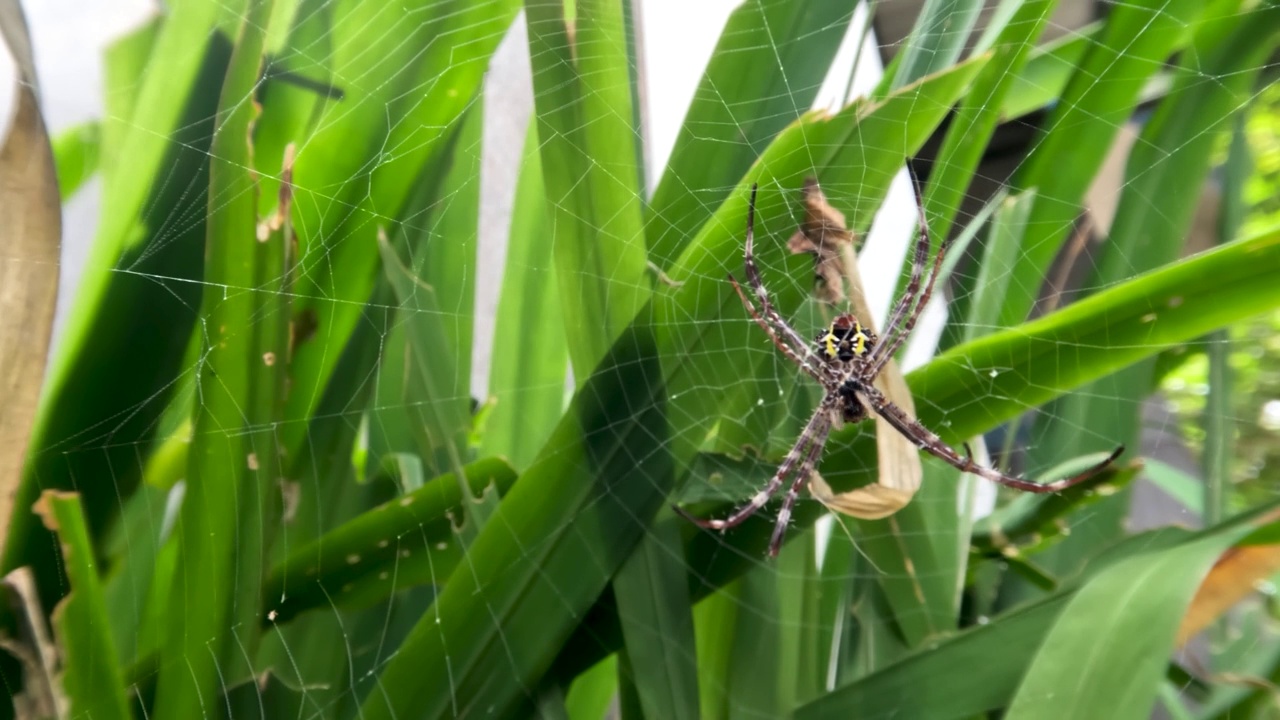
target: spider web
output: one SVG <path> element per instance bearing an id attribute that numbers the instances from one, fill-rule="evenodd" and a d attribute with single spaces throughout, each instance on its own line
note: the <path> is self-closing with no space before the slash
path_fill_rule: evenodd
<path id="1" fill-rule="evenodd" d="M 697 685 L 705 710 L 710 697 L 721 698 L 731 715 L 763 717 L 846 682 L 907 651 L 903 648 L 875 652 L 878 643 L 900 645 L 921 627 L 943 633 L 956 629 L 957 617 L 967 624 L 986 622 L 985 614 L 1037 593 L 1032 584 L 994 563 L 974 563 L 969 569 L 980 575 L 960 605 L 965 577 L 967 539 L 976 522 L 1009 500 L 994 487 L 926 462 L 923 487 L 904 519 L 867 522 L 836 516 L 812 521 L 821 508 L 803 492 L 799 506 L 809 519 L 792 528 L 793 539 L 777 562 L 728 535 L 690 530 L 661 505 L 627 510 L 626 503 L 657 490 L 718 516 L 753 494 L 788 448 L 821 395 L 743 313 L 724 278 L 729 272 L 742 279 L 740 249 L 708 260 L 698 258 L 704 225 L 673 218 L 665 241 L 684 250 L 638 275 L 626 257 L 593 257 L 564 278 L 564 259 L 549 245 L 570 219 L 597 232 L 600 244 L 617 244 L 618 217 L 573 217 L 582 207 L 569 198 L 544 198 L 541 211 L 522 192 L 543 187 L 525 177 L 538 171 L 530 152 L 566 143 L 588 153 L 589 122 L 569 129 L 576 133 L 563 137 L 527 134 L 535 111 L 582 110 L 545 102 L 546 94 L 562 90 L 552 85 L 535 98 L 538 82 L 530 62 L 529 28 L 523 12 L 502 34 L 474 39 L 497 44 L 479 100 L 467 104 L 467 113 L 443 127 L 424 127 L 418 136 L 405 130 L 404 97 L 380 95 L 365 74 L 368 53 L 393 53 L 419 15 L 397 15 L 373 36 L 386 42 L 369 47 L 331 47 L 318 40 L 272 61 L 304 74 L 308 64 L 331 65 L 335 84 L 356 100 L 354 105 L 334 102 L 316 111 L 313 128 L 339 124 L 352 112 L 384 119 L 388 136 L 399 139 L 367 162 L 351 160 L 353 178 L 372 179 L 400 158 L 434 142 L 426 138 L 456 132 L 437 185 L 415 188 L 428 198 L 406 215 L 349 201 L 340 188 L 310 183 L 300 170 L 294 197 L 300 245 L 297 274 L 288 288 L 273 291 L 291 307 L 294 339 L 307 322 L 299 308 L 321 308 L 320 314 L 347 305 L 360 311 L 350 329 L 362 347 L 336 344 L 315 355 L 354 393 L 350 402 L 326 402 L 324 386 L 309 389 L 317 395 L 308 415 L 281 425 L 277 437 L 296 436 L 298 457 L 280 460 L 283 475 L 261 523 L 279 530 L 265 559 L 238 552 L 232 562 L 237 570 L 281 562 L 290 553 L 311 546 L 290 528 L 303 512 L 316 533 L 333 529 L 384 501 L 402 498 L 465 463 L 486 460 L 494 447 L 484 435 L 507 423 L 534 440 L 502 446 L 522 481 L 539 466 L 618 474 L 586 486 L 569 511 L 548 502 L 529 514 L 552 533 L 532 544 L 517 543 L 514 556 L 476 558 L 463 552 L 444 570 L 429 558 L 433 547 L 441 552 L 478 542 L 476 524 L 491 534 L 519 534 L 518 522 L 498 510 L 498 490 L 478 491 L 475 504 L 458 504 L 447 519 L 461 530 L 452 531 L 438 519 L 398 530 L 379 545 L 368 546 L 369 558 L 353 552 L 342 558 L 355 568 L 377 555 L 377 570 L 367 575 L 324 568 L 328 583 L 293 579 L 271 587 L 279 592 L 263 611 L 288 607 L 288 616 L 272 617 L 258 648 L 235 645 L 251 632 L 234 619 L 225 630 L 235 650 L 214 659 L 231 714 L 238 716 L 359 717 L 369 698 L 397 693 L 383 672 L 395 665 L 405 639 L 455 621 L 434 603 L 450 582 L 483 583 L 484 579 L 531 574 L 528 607 L 556 607 L 578 621 L 550 647 L 557 652 L 541 664 L 578 676 L 521 678 L 522 669 L 530 666 L 528 636 L 541 632 L 537 621 L 475 593 L 475 610 L 464 619 L 492 638 L 480 657 L 448 646 L 427 665 L 446 673 L 422 679 L 425 702 L 447 714 L 494 712 L 530 715 L 562 702 L 572 717 L 590 717 L 592 711 L 645 707 L 632 684 L 653 661 L 636 652 L 629 656 L 615 653 L 620 641 L 633 648 L 656 644 L 665 637 L 696 637 L 696 653 L 667 658 L 674 668 L 699 668 L 699 678 L 672 682 L 675 688 Z M 65 477 L 40 477 L 41 484 L 83 486 L 97 481 L 119 488 L 107 513 L 121 516 L 103 541 L 117 564 L 131 554 L 125 547 L 147 536 L 160 547 L 173 536 L 187 477 L 154 478 L 166 438 L 192 439 L 187 419 L 205 403 L 199 379 L 208 377 L 209 351 L 198 343 L 216 329 L 197 320 L 183 358 L 158 379 L 155 394 L 98 417 L 71 436 L 54 438 L 35 452 L 55 455 Z M 938 431 L 946 433 L 950 414 L 1015 404 L 1020 412 L 993 432 L 968 438 L 978 459 L 1033 477 L 1059 471 L 1060 462 L 1125 441 L 1131 453 L 1195 476 L 1197 465 L 1177 436 L 1182 418 L 1161 410 L 1159 402 L 1121 386 L 1127 376 L 1084 386 L 1074 397 L 1042 405 L 1004 396 L 995 380 L 1003 373 L 1031 373 L 1025 368 L 969 364 L 962 367 L 980 389 L 957 406 L 942 406 L 923 396 L 916 399 L 919 414 L 943 419 Z M 995 240 L 988 224 L 1018 198 L 995 191 L 1023 168 L 1026 153 L 999 149 L 981 166 L 953 223 L 961 260 L 947 269 L 946 288 L 937 290 L 898 361 L 903 373 L 922 368 L 944 348 L 1002 330 L 1008 325 L 964 315 L 984 285 L 1007 286 L 1036 298 L 1035 315 L 1097 292 L 1110 283 L 1091 270 L 1105 251 L 1085 231 L 1074 234 L 1043 280 L 1060 294 L 1029 286 L 1013 265 L 1026 255 L 1013 254 L 1006 265 L 980 263 Z M 633 19 L 643 40 L 630 56 L 642 88 L 633 95 L 642 129 L 637 137 L 617 138 L 620 144 L 635 142 L 645 166 L 636 171 L 632 211 L 639 212 L 662 182 L 689 185 L 693 178 L 663 178 L 690 102 L 698 98 L 700 73 L 714 49 L 735 2 L 679 3 L 643 3 Z M 766 43 L 782 63 L 795 44 L 829 42 L 828 35 L 838 36 L 826 76 L 803 85 L 783 72 L 781 85 L 761 89 L 789 111 L 778 128 L 813 107 L 836 114 L 850 102 L 875 92 L 884 74 L 884 60 L 903 48 L 902 40 L 914 19 L 903 3 L 880 3 L 873 8 L 882 21 L 872 28 L 867 4 L 859 3 L 807 37 L 791 37 L 783 27 Z M 43 75 L 45 112 L 54 132 L 98 116 L 127 125 L 133 121 L 107 114 L 97 85 L 73 90 L 73 80 L 90 73 L 55 68 L 98 68 L 104 46 L 143 17 L 146 3 L 107 3 L 82 16 L 75 33 L 62 26 L 63 2 L 29 2 L 28 10 Z M 899 168 L 874 212 L 868 211 L 854 160 L 838 155 L 842 164 L 824 170 L 847 180 L 821 184 L 829 203 L 852 219 L 862 238 L 857 262 L 874 323 L 881 328 L 900 284 L 900 273 L 917 229 L 912 177 Z M 1043 554 L 1043 567 L 1068 575 L 1095 547 L 1114 540 L 1116 527 L 1141 528 L 1174 523 L 1196 524 L 1199 512 L 1185 492 L 1185 478 L 1168 471 L 1162 484 L 1138 483 L 1131 503 L 1096 504 L 1063 519 L 1071 538 Z M 809 255 L 790 255 L 782 248 L 803 220 L 799 188 L 765 184 L 760 193 L 770 209 L 756 229 L 766 287 L 777 296 L 791 299 L 781 308 L 803 336 L 811 337 L 833 312 L 810 299 L 813 289 Z M 182 210 L 157 219 L 162 227 L 137 252 L 110 266 L 109 274 L 138 276 L 162 290 L 193 318 L 215 283 L 156 270 L 158 260 L 179 250 L 192 228 L 202 225 L 203 179 L 160 172 L 158 177 Z M 1142 173 L 1125 172 L 1124 160 L 1143 146 L 1142 124 L 1150 110 L 1143 109 L 1135 123 L 1124 117 L 1109 124 L 1117 139 L 1084 202 L 1091 212 L 1080 225 L 1102 239 L 1127 187 L 1141 187 Z M 341 271 L 358 254 L 355 238 L 328 245 L 314 238 L 339 226 L 358 228 L 359 242 L 377 243 L 375 228 L 390 228 L 380 259 L 390 277 L 399 271 L 424 273 L 402 293 L 391 291 L 391 278 L 384 294 L 345 295 L 309 278 Z M 67 201 L 63 272 L 65 289 L 75 287 L 83 268 L 101 260 L 88 249 L 108 194 L 96 179 Z M 557 585 L 565 576 L 542 564 L 575 543 L 586 548 L 581 555 L 602 565 L 582 571 L 618 577 L 598 590 L 614 596 L 616 621 L 593 626 L 599 617 L 580 600 L 581 589 Z M 119 572 L 105 576 L 114 607 L 140 635 L 130 649 L 143 648 L 160 592 L 144 578 Z M 633 314 L 646 320 L 658 347 L 688 355 L 685 366 L 668 356 L 654 358 L 625 350 L 645 347 L 644 340 L 627 334 L 617 306 L 583 307 L 574 287 L 598 286 L 603 281 L 614 294 L 610 298 L 640 297 Z M 652 563 L 650 582 L 639 581 L 630 560 L 619 571 L 612 549 L 587 552 L 601 538 L 626 538 L 626 534 L 584 526 L 584 516 L 639 526 L 636 539 Z M 671 629 L 662 613 L 650 614 L 628 593 L 663 592 L 682 585 L 686 575 L 696 596 L 707 596 L 694 608 L 689 627 Z M 839 656 L 850 645 L 828 638 L 831 655 L 785 671 L 800 677 L 785 689 L 768 678 L 798 651 L 786 644 L 807 633 L 861 638 L 858 654 Z M 685 187 L 697 201 L 699 218 L 741 242 L 746 216 L 713 214 L 734 193 L 735 184 Z M 882 553 L 887 545 L 917 542 L 963 556 L 928 568 L 887 564 Z M 733 128 L 688 126 L 682 131 L 764 155 L 767 142 L 755 143 L 755 118 L 743 117 Z M 425 445 L 412 428 L 428 427 L 427 435 L 461 407 L 470 419 L 460 456 L 449 456 L 449 441 Z M 1066 4 L 1047 24 L 1040 41 L 1098 43 L 1079 18 L 1072 17 L 1078 4 Z M 835 612 L 815 617 L 799 612 L 804 600 L 796 589 L 815 579 L 846 592 Z M 216 115 L 185 118 L 168 142 L 173 149 L 190 144 L 213 161 L 207 135 Z M 506 408 L 548 394 L 564 399 L 554 423 L 503 417 Z M 159 665 L 133 669 L 130 679 L 143 694 L 178 670 L 176 660 L 160 654 Z M 556 439 L 560 430 L 591 411 L 603 418 L 587 430 L 580 457 Z M 597 346 L 610 349 L 595 370 L 571 365 L 576 358 L 570 337 L 585 336 L 600 340 Z M 1039 142 L 1033 127 L 1045 115 L 1030 115 L 1003 125 L 999 137 L 1020 139 L 1023 147 Z M 833 439 L 836 448 L 873 448 L 874 423 L 868 422 Z M 1147 256 L 1110 255 L 1115 280 L 1131 277 L 1151 267 Z M 549 313 L 563 327 L 564 337 L 530 336 L 517 332 L 544 322 Z M 322 13 L 350 5 L 330 0 L 282 4 L 298 12 Z M 564 368 L 556 377 L 523 376 L 513 371 L 557 362 Z M 710 650 L 720 643 L 749 660 L 760 654 L 757 670 Z M 1091 402 L 1111 408 L 1125 419 L 1099 425 Z M 926 593 L 929 601 L 912 606 L 897 603 L 904 588 Z M 60 305 L 58 344 L 67 342 L 69 295 Z M 306 132 L 294 139 L 300 167 L 309 160 Z M 614 51 L 583 43 L 577 61 L 590 64 L 593 54 Z M 1172 214 L 1159 198 L 1145 198 L 1150 213 L 1162 217 Z M 832 148 L 803 142 L 797 151 L 818 158 Z M 236 519 L 235 535 L 253 535 L 255 519 Z M 1218 417 L 1242 424 L 1256 425 L 1256 419 L 1226 410 Z M 680 541 L 692 536 L 703 554 L 683 556 Z M 452 7 L 453 3 L 420 3 L 422 17 Z M 243 331 L 251 332 L 279 319 L 265 314 Z M 474 209 L 468 236 L 455 235 L 468 221 L 455 215 Z M 702 672 L 715 657 L 733 672 Z M 1067 348 L 1043 362 L 1069 362 L 1074 348 Z M 525 295 L 513 301 L 502 296 L 519 281 Z M 151 418 L 142 439 L 134 439 L 139 416 Z M 306 496 L 336 477 L 323 500 Z M 1241 108 L 1267 95 L 1251 86 Z M 822 474 L 838 486 L 843 472 L 832 466 Z M 425 348 L 438 349 L 423 366 L 413 360 Z M 720 287 L 719 295 L 694 294 L 690 287 Z M 219 287 L 228 297 L 261 288 Z M 417 377 L 416 373 L 452 380 L 443 387 Z M 1191 376 L 1175 375 L 1180 388 L 1203 381 Z M 845 481 L 876 465 L 868 458 L 859 471 L 845 471 Z M 726 398 L 716 413 L 700 414 L 716 398 Z M 148 68 L 129 91 L 136 91 L 156 69 Z M 664 310 L 651 314 L 645 303 L 652 296 Z M 607 330 L 586 323 L 601 317 L 611 320 Z M 287 22 L 285 10 L 278 10 L 271 29 Z M 764 526 L 771 524 L 776 505 L 762 512 Z M 976 41 L 990 16 L 985 13 L 970 42 Z M 728 117 L 735 118 L 739 108 L 722 99 Z M 280 287 L 283 277 L 267 278 L 262 287 Z M 364 374 L 353 379 L 340 375 L 354 366 Z M 489 691 L 504 704 L 485 707 Z M 211 717 L 225 712 L 206 704 L 204 714 Z M 941 27 L 932 34 L 944 37 L 959 31 Z M 661 390 L 661 396 L 633 383 L 647 383 Z M 331 327 L 309 328 L 325 339 Z M 504 324 L 504 312 L 524 320 Z M 952 605 L 937 608 L 938 592 Z M 514 700 L 498 688 L 515 686 Z M 1206 70 L 1203 82 L 1222 82 Z M 370 361 L 361 365 L 356 350 L 362 350 Z M 1009 578 L 1003 588 L 989 575 Z M 427 92 L 430 81 L 408 92 Z M 458 366 L 439 372 L 436 362 Z M 543 167 L 542 175 L 549 178 L 557 169 Z M 222 9 L 243 20 L 242 10 Z M 1066 67 L 1081 61 L 1069 54 Z M 1179 202 L 1195 202 L 1193 193 Z M 548 488 L 561 487 L 547 477 Z"/>

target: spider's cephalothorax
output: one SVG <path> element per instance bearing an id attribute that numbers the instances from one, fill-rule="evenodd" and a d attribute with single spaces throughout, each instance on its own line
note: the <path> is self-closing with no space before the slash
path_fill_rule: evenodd
<path id="1" fill-rule="evenodd" d="M 874 345 L 876 339 L 874 334 L 864 328 L 851 314 L 841 314 L 816 338 L 817 353 L 829 363 L 835 361 L 845 364 L 851 363 L 855 358 L 864 357 Z"/>
<path id="2" fill-rule="evenodd" d="M 753 231 L 756 188 L 752 186 L 744 248 L 744 267 L 749 285 L 759 303 L 760 311 L 730 274 L 729 279 L 752 317 L 784 355 L 823 387 L 824 397 L 768 483 L 745 504 L 723 519 L 698 519 L 676 507 L 677 511 L 701 527 L 722 530 L 738 525 L 758 511 L 780 491 L 787 477 L 795 473 L 783 500 L 769 545 L 770 556 L 778 553 L 801 487 L 813 473 L 830 432 L 839 421 L 859 422 L 871 411 L 920 448 L 960 470 L 1018 490 L 1040 493 L 1060 491 L 1097 475 L 1124 451 L 1121 445 L 1107 459 L 1077 475 L 1044 485 L 1020 479 L 974 463 L 968 452 L 963 456 L 887 398 L 874 384 L 879 373 L 905 341 L 928 302 L 946 251 L 947 240 L 942 241 L 923 288 L 921 282 L 928 259 L 930 244 L 923 209 L 919 207 L 920 232 L 914 251 L 911 273 L 902 296 L 895 303 L 886 323 L 883 342 L 850 315 L 841 315 L 810 344 L 777 311 L 766 292 L 753 253 Z"/>

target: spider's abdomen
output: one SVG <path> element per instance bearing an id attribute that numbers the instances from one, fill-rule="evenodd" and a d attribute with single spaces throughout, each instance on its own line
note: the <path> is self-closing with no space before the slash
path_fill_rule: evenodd
<path id="1" fill-rule="evenodd" d="M 875 335 L 863 328 L 853 315 L 844 314 L 837 317 L 826 330 L 817 337 L 818 353 L 829 361 L 838 360 L 842 362 L 849 362 L 855 358 L 861 358 L 869 352 L 875 341 Z"/>

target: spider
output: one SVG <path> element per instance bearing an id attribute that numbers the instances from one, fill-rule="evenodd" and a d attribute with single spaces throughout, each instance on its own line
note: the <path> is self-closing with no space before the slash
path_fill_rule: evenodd
<path id="1" fill-rule="evenodd" d="M 911 274 L 904 292 L 891 310 L 883 337 L 878 337 L 850 314 L 839 315 L 809 343 L 785 321 L 769 299 L 753 256 L 756 185 L 750 195 L 744 252 L 744 271 L 760 307 L 759 311 L 731 273 L 728 278 L 751 316 L 783 354 L 822 386 L 825 395 L 767 484 L 748 501 L 723 519 L 700 519 L 678 507 L 674 510 L 700 527 L 724 531 L 740 524 L 763 508 L 780 491 L 786 478 L 795 472 L 779 511 L 768 549 L 769 556 L 777 556 L 802 484 L 813 473 L 832 429 L 842 423 L 859 423 L 872 411 L 919 448 L 962 470 L 1014 489 L 1035 493 L 1056 493 L 1086 480 L 1107 468 L 1125 449 L 1118 446 L 1105 460 L 1076 475 L 1046 484 L 1029 482 L 974 463 L 967 444 L 964 457 L 883 395 L 873 384 L 883 367 L 894 355 L 914 327 L 930 297 L 948 244 L 944 238 L 922 290 L 921 282 L 931 245 L 922 208 L 916 203 L 921 215 L 919 238 L 915 245 Z"/>

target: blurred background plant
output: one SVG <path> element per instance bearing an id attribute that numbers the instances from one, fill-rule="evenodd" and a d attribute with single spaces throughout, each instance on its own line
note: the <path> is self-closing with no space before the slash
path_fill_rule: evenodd
<path id="1" fill-rule="evenodd" d="M 665 46 L 643 32 L 642 4 L 623 0 L 181 1 L 121 38 L 106 53 L 102 118 L 46 138 L 29 42 L 15 0 L 0 0 L 0 25 L 17 62 L 14 119 L 0 157 L 0 376 L 15 378 L 0 412 L 0 468 L 7 493 L 0 669 L 16 717 L 708 717 L 1274 717 L 1280 695 L 1280 640 L 1268 602 L 1280 564 L 1280 503 L 1274 479 L 1275 325 L 1280 302 L 1274 59 L 1280 8 L 1247 0 L 1138 0 L 1110 5 L 1042 0 L 864 3 L 749 1 L 729 13 L 665 157 L 652 126 L 645 62 Z M 1086 485 L 1047 497 L 1003 493 L 927 458 L 871 422 L 834 432 L 820 467 L 825 504 L 804 498 L 780 558 L 766 559 L 772 512 L 723 534 L 696 529 L 668 507 L 719 517 L 767 483 L 817 399 L 751 321 L 724 275 L 740 273 L 748 189 L 758 182 L 757 251 L 772 298 L 804 334 L 817 331 L 845 298 L 877 326 L 905 277 L 915 176 L 931 238 L 955 243 L 916 336 L 885 377 L 885 390 L 953 445 L 1039 480 L 1064 476 L 1124 443 L 1121 462 Z M 95 238 L 54 354 L 48 359 L 60 205 L 97 181 L 103 193 Z M 787 239 L 816 215 L 832 220 L 807 247 L 841 236 L 840 266 L 815 297 L 813 257 L 787 251 Z M 1156 389 L 1173 401 L 1184 436 L 1152 441 L 1144 422 Z M 514 80 L 494 69 L 501 45 L 528 62 Z M 531 119 L 510 124 L 511 98 L 523 96 Z M 809 177 L 821 185 L 823 203 L 802 201 Z M 501 156 L 501 122 L 519 150 Z"/>

